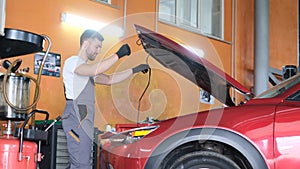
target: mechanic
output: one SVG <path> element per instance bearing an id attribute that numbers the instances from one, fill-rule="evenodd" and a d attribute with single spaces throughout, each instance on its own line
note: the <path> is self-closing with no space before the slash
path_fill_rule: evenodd
<path id="1" fill-rule="evenodd" d="M 131 69 L 131 68 L 123 71 L 108 75 L 103 73 L 107 70 L 121 58 L 131 54 L 130 46 L 127 44 L 122 45 L 116 53 L 100 61 L 92 63 L 88 61 L 94 61 L 96 57 L 100 52 L 102 47 L 103 37 L 99 32 L 90 29 L 83 32 L 80 38 L 80 48 L 77 56 L 72 56 L 66 60 L 63 69 L 63 81 L 65 89 L 66 105 L 62 116 L 63 120 L 62 123 L 64 132 L 66 134 L 69 157 L 69 165 L 66 169 L 91 169 L 91 154 L 93 143 L 92 144 L 94 129 L 94 117 L 95 95 L 94 86 L 97 84 L 111 85 L 122 81 L 128 78 L 133 74 L 141 71 L 145 73 L 149 68 L 147 64 L 141 64 Z"/>

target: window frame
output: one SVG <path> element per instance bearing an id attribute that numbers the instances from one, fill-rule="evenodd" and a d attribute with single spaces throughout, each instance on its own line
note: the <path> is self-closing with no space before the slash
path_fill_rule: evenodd
<path id="1" fill-rule="evenodd" d="M 159 0 L 158 6 L 159 4 L 158 13 L 158 21 L 160 22 L 174 26 L 188 31 L 191 32 L 199 34 L 216 39 L 224 41 L 225 35 L 225 27 L 224 22 L 225 14 L 225 10 L 224 8 L 225 4 L 224 0 L 220 0 L 220 6 L 221 4 L 220 10 L 221 16 L 218 18 L 221 20 L 220 23 L 220 28 L 219 36 L 213 34 L 213 30 L 209 33 L 203 31 L 203 27 L 200 27 L 204 24 L 201 24 L 201 16 L 203 16 L 201 13 L 201 3 L 199 3 L 203 0 L 197 0 L 197 24 L 196 22 L 197 27 L 194 27 L 183 23 L 179 21 L 182 20 L 179 16 L 179 2 L 180 0 L 168 0 L 176 2 L 175 3 L 175 16 L 171 16 L 170 14 L 169 18 L 176 18 L 168 20 L 163 18 L 162 16 L 165 16 L 166 14 L 161 12 L 161 1 L 163 0 Z M 163 1 L 169 1 L 166 0 Z M 213 25 L 212 22 L 211 25 Z M 212 1 L 214 0 L 210 0 Z"/>

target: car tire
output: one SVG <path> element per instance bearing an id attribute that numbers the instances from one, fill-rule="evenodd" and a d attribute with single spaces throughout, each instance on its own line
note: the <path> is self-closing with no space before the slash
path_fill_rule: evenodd
<path id="1" fill-rule="evenodd" d="M 240 167 L 233 161 L 229 158 L 221 154 L 215 152 L 205 151 L 195 151 L 197 152 L 192 152 L 184 155 L 175 160 L 172 164 L 169 169 L 197 169 L 201 168 L 214 169 L 240 169 Z"/>

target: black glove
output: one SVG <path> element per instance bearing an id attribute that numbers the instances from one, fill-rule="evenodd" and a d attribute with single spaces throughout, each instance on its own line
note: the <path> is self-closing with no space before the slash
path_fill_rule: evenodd
<path id="1" fill-rule="evenodd" d="M 150 68 L 148 65 L 149 64 L 141 64 L 133 68 L 132 69 L 133 73 L 136 73 L 142 71 L 143 73 L 147 73 Z"/>
<path id="2" fill-rule="evenodd" d="M 117 54 L 119 58 L 121 58 L 126 55 L 130 55 L 131 53 L 131 52 L 130 48 L 128 44 L 123 44 L 125 45 L 122 45 L 118 51 L 115 53 Z"/>

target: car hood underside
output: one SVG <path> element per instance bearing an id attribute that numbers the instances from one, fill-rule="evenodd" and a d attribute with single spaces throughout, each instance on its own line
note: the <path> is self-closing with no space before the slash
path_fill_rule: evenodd
<path id="1" fill-rule="evenodd" d="M 135 25 L 138 36 L 142 43 L 144 50 L 150 55 L 161 64 L 166 67 L 176 72 L 192 82 L 197 85 L 204 90 L 208 92 L 217 99 L 224 104 L 228 106 L 235 106 L 235 104 L 232 100 L 229 93 L 232 86 L 233 88 L 247 97 L 252 95 L 250 91 L 223 71 L 208 61 L 204 58 L 197 55 L 196 53 L 192 52 L 186 48 L 162 35 L 152 31 L 139 25 Z"/>

